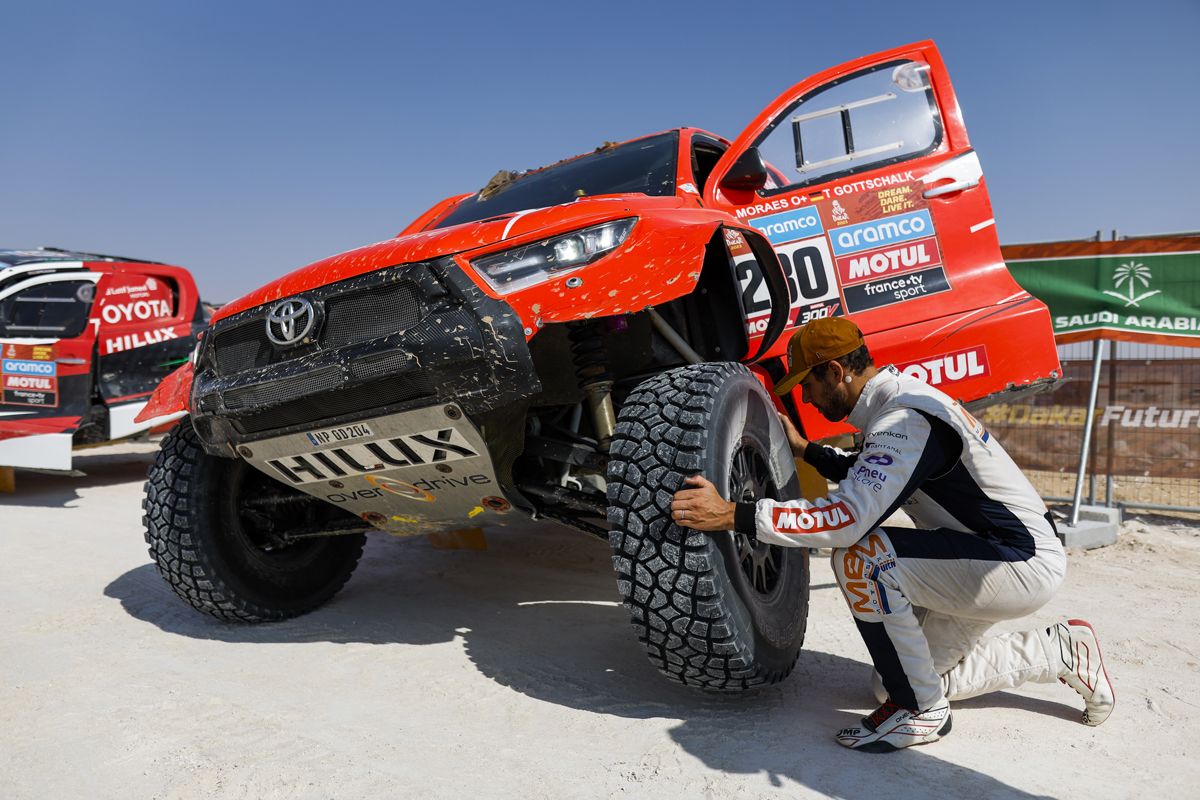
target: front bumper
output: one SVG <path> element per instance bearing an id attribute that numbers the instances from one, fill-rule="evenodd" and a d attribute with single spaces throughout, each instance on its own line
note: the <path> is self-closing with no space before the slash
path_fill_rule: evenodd
<path id="1" fill-rule="evenodd" d="M 323 320 L 303 344 L 282 350 L 266 338 L 267 305 L 254 308 L 221 321 L 204 338 L 192 391 L 192 422 L 207 451 L 232 456 L 239 445 L 318 427 L 324 427 L 451 401 L 475 419 L 507 407 L 517 406 L 540 390 L 520 319 L 508 304 L 484 294 L 450 258 L 432 262 L 389 267 L 302 293 Z"/>

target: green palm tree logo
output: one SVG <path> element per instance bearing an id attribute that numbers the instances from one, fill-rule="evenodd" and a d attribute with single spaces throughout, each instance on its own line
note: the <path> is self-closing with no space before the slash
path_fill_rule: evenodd
<path id="1" fill-rule="evenodd" d="M 1148 289 L 1152 275 L 1150 268 L 1139 262 L 1130 261 L 1122 264 L 1114 270 L 1112 278 L 1115 288 L 1120 289 L 1124 286 L 1127 290 L 1127 294 L 1109 290 L 1102 292 L 1123 301 L 1125 307 L 1133 306 L 1139 307 L 1140 302 L 1161 292 L 1161 290 L 1148 291 L 1141 294 L 1136 294 L 1138 285 Z"/>

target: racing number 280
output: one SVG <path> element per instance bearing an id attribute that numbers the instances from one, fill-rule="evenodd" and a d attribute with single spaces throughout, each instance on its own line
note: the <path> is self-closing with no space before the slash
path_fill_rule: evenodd
<path id="1" fill-rule="evenodd" d="M 796 249 L 789 254 L 781 252 L 777 253 L 788 286 L 790 303 L 793 307 L 802 301 L 814 301 L 825 297 L 830 288 L 828 274 L 821 250 L 813 245 Z M 764 280 L 760 266 L 756 259 L 750 258 L 736 264 L 736 276 L 743 287 L 743 305 L 747 316 L 766 311 L 770 308 L 769 293 L 765 291 Z M 796 264 L 802 265 L 797 271 Z"/>

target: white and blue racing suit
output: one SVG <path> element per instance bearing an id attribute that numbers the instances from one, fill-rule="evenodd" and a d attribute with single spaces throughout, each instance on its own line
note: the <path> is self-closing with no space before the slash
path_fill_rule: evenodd
<path id="1" fill-rule="evenodd" d="M 959 403 L 924 383 L 886 366 L 868 381 L 847 420 L 863 433 L 858 453 L 809 443 L 803 458 L 838 487 L 825 498 L 784 502 L 769 500 L 737 504 L 734 528 L 773 545 L 833 548 L 833 570 L 888 696 L 901 706 L 921 710 L 1029 681 L 1056 681 L 1060 659 L 1055 641 L 1041 630 L 982 638 L 993 622 L 1025 616 L 1046 604 L 1065 577 L 1066 558 L 1041 498 L 997 441 Z M 900 507 L 913 519 L 916 529 L 879 526 Z"/>

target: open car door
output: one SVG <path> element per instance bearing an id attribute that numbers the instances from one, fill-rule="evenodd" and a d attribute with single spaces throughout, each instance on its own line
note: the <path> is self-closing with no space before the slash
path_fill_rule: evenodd
<path id="1" fill-rule="evenodd" d="M 926 41 L 879 53 L 827 70 L 792 87 L 771 103 L 735 141 L 716 166 L 705 190 L 705 205 L 727 211 L 762 232 L 770 240 L 789 283 L 791 306 L 787 329 L 763 357 L 783 358 L 792 328 L 824 316 L 849 315 L 864 332 L 877 365 L 890 363 L 967 402 L 1013 387 L 1037 385 L 1058 378 L 1059 365 L 1047 308 L 1019 287 L 1004 267 L 980 162 L 970 143 L 948 75 L 933 42 Z M 813 439 L 850 428 L 831 425 L 805 405 L 799 403 L 807 434 Z"/>

